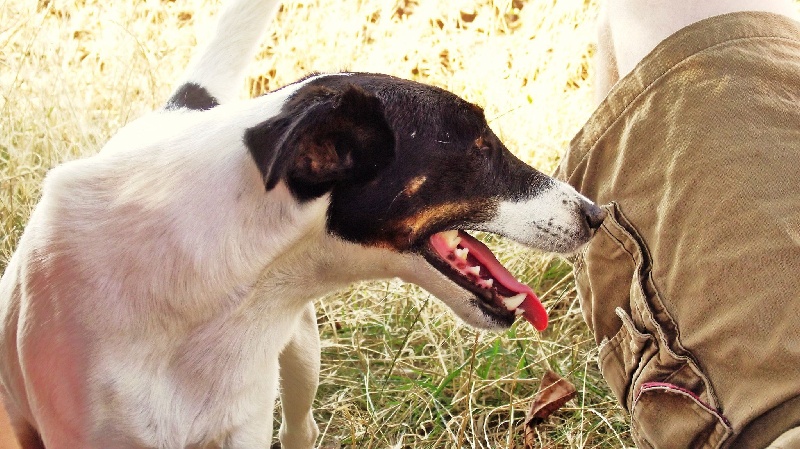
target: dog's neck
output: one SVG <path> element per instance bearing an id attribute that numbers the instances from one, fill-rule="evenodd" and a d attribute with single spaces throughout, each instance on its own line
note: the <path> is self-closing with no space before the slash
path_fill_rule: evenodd
<path id="1" fill-rule="evenodd" d="M 50 214 L 56 234 L 81 241 L 82 253 L 69 254 L 85 271 L 98 274 L 92 278 L 109 281 L 96 287 L 99 296 L 114 297 L 123 294 L 134 297 L 130 302 L 119 301 L 114 307 L 142 307 L 141 311 L 159 307 L 197 323 L 242 306 L 280 302 L 301 304 L 355 281 L 397 275 L 406 259 L 392 252 L 348 243 L 328 234 L 325 229 L 328 196 L 299 204 L 283 183 L 266 192 L 260 173 L 236 131 L 219 132 L 212 111 L 206 112 L 209 119 L 201 123 L 176 114 L 157 115 L 123 130 L 98 157 L 72 162 L 54 170 L 48 181 L 50 191 L 71 196 L 80 208 Z M 140 150 L 165 139 L 157 133 L 160 128 L 171 134 L 193 135 L 193 139 L 170 139 L 171 144 Z M 255 121 L 255 108 L 250 105 L 247 110 L 231 110 L 248 116 L 243 126 Z M 145 316 L 135 310 L 121 311 L 120 316 Z M 74 228 L 73 223 L 92 223 L 91 227 Z M 269 105 L 264 97 L 260 114 Z M 223 105 L 219 114 L 231 114 Z M 112 242 L 136 242 L 135 246 Z M 146 135 L 139 130 L 143 127 L 150 131 Z"/>
<path id="2" fill-rule="evenodd" d="M 410 266 L 410 256 L 378 248 L 370 248 L 345 241 L 328 233 L 322 228 L 315 228 L 299 239 L 296 244 L 280 257 L 274 260 L 261 272 L 256 289 L 256 297 L 265 294 L 277 294 L 286 300 L 304 303 L 358 281 L 381 279 L 396 276 L 403 276 Z"/>

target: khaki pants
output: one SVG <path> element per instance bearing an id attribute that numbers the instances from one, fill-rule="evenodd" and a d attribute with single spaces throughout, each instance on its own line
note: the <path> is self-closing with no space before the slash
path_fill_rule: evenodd
<path id="1" fill-rule="evenodd" d="M 738 13 L 712 18 L 687 27 L 663 42 L 614 88 L 574 140 L 559 170 L 559 176 L 608 209 L 609 217 L 576 262 L 575 273 L 584 316 L 600 347 L 600 367 L 609 385 L 631 417 L 633 438 L 640 448 L 800 448 L 800 24 L 768 13 Z"/>

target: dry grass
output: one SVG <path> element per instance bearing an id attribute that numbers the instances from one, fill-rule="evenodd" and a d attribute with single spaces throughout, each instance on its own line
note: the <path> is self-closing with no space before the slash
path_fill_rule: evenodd
<path id="1" fill-rule="evenodd" d="M 503 335 L 476 333 L 455 320 L 437 300 L 416 287 L 394 282 L 364 283 L 319 302 L 320 329 L 323 339 L 323 370 L 316 415 L 323 432 L 322 447 L 385 448 L 521 447 L 521 420 L 545 368 L 554 369 L 575 383 L 580 394 L 538 431 L 542 448 L 615 448 L 630 445 L 625 417 L 606 388 L 596 367 L 596 348 L 582 320 L 567 262 L 489 237 L 489 241 L 510 268 L 539 292 L 552 317 L 551 327 L 541 336 L 523 323 Z M 543 171 L 553 171 L 564 148 L 591 112 L 591 57 L 595 3 L 591 0 L 296 0 L 285 5 L 243 91 L 278 87 L 310 71 L 358 70 L 383 72 L 444 87 L 484 107 L 493 130 L 522 158 Z M 38 195 L 44 172 L 62 161 L 95 153 L 119 127 L 162 103 L 196 45 L 207 37 L 219 4 L 212 0 L 104 2 L 96 0 L 0 0 L 0 271 L 4 268 Z"/>

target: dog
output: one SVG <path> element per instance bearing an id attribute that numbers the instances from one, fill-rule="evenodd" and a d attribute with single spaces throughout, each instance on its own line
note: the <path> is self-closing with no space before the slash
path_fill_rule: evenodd
<path id="1" fill-rule="evenodd" d="M 312 75 L 255 99 L 237 100 L 238 85 L 278 4 L 278 0 L 233 0 L 222 10 L 216 33 L 194 61 L 163 108 L 124 126 L 96 155 L 63 164 L 47 173 L 41 197 L 0 282 L 0 390 L 17 438 L 24 448 L 263 448 L 271 445 L 273 405 L 280 389 L 283 414 L 278 436 L 283 449 L 312 448 L 319 433 L 312 414 L 320 363 L 319 338 L 312 300 L 355 281 L 397 277 L 427 289 L 472 327 L 506 330 L 520 314 L 540 330 L 547 325 L 547 315 L 530 287 L 516 280 L 468 230 L 491 232 L 546 251 L 571 252 L 586 242 L 604 219 L 604 211 L 570 187 L 537 171 L 515 158 L 488 126 L 481 109 L 442 89 L 385 75 L 353 72 Z"/>

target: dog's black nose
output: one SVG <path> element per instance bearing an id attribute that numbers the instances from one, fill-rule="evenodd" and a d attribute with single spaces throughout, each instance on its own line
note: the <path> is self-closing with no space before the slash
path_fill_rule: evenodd
<path id="1" fill-rule="evenodd" d="M 602 224 L 607 215 L 606 211 L 590 201 L 582 200 L 581 205 L 581 211 L 583 214 L 590 229 L 597 230 Z"/>

